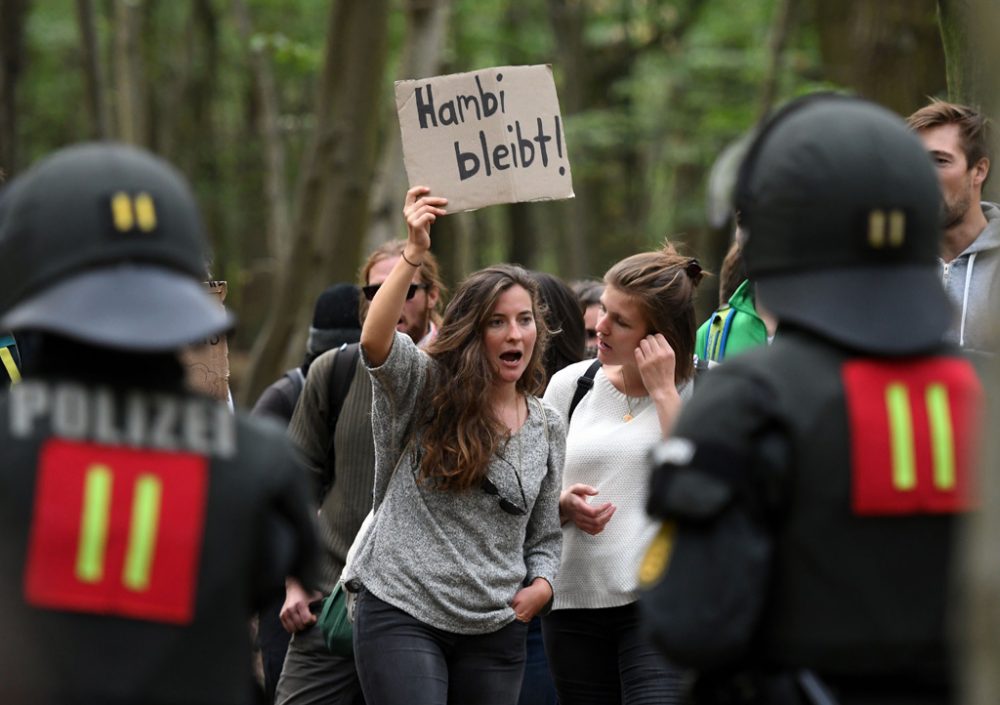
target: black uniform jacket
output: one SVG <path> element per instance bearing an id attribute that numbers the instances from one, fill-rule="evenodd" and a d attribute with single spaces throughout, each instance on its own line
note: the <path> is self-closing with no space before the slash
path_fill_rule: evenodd
<path id="1" fill-rule="evenodd" d="M 768 348 L 750 352 L 709 372 L 682 413 L 672 439 L 657 449 L 649 511 L 669 521 L 662 537 L 667 550 L 652 551 L 643 572 L 648 591 L 641 603 L 653 638 L 671 659 L 703 671 L 747 668 L 770 672 L 806 668 L 832 678 L 878 677 L 920 683 L 947 680 L 946 631 L 956 518 L 973 505 L 975 438 L 983 395 L 971 365 L 947 349 L 909 358 L 866 357 L 789 328 Z"/>
<path id="2" fill-rule="evenodd" d="M 315 538 L 307 480 L 280 428 L 232 414 L 225 405 L 181 392 L 137 391 L 77 382 L 27 378 L 0 397 L 0 620 L 4 631 L 0 643 L 0 701 L 6 705 L 58 703 L 247 703 L 251 686 L 249 615 L 282 588 L 285 575 L 297 575 L 311 585 Z"/>

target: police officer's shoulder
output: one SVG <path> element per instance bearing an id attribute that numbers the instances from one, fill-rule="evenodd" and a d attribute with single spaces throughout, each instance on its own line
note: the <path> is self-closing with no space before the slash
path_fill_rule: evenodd
<path id="1" fill-rule="evenodd" d="M 272 472 L 275 462 L 285 467 L 292 463 L 297 469 L 300 464 L 299 451 L 288 437 L 285 427 L 276 420 L 266 416 L 251 416 L 240 411 L 236 415 L 238 446 L 242 463 L 249 463 L 267 473 Z"/>

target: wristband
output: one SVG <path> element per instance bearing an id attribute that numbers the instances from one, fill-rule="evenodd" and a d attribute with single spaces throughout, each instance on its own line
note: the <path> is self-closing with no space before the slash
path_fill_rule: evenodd
<path id="1" fill-rule="evenodd" d="M 406 256 L 404 251 L 402 251 L 401 254 L 402 259 L 408 264 L 413 267 L 418 268 L 422 266 L 422 262 L 418 263 L 411 262 Z"/>

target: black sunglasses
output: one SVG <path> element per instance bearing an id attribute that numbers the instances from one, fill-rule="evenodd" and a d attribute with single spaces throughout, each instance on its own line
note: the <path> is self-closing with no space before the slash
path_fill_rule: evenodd
<path id="1" fill-rule="evenodd" d="M 502 458 L 511 468 L 517 481 L 522 500 L 522 506 L 520 507 L 501 495 L 495 484 L 486 476 L 481 483 L 482 490 L 488 495 L 498 497 L 499 506 L 506 513 L 516 516 L 522 516 L 527 514 L 527 502 L 522 483 L 519 471 L 515 466 L 504 458 Z"/>
<path id="2" fill-rule="evenodd" d="M 366 300 L 371 302 L 382 284 L 376 284 L 374 285 L 368 285 L 361 287 L 362 292 Z M 418 289 L 427 289 L 428 285 L 424 283 L 417 284 L 411 283 L 408 288 L 406 296 L 406 300 L 411 300 Z"/>
<path id="3" fill-rule="evenodd" d="M 492 496 L 497 496 L 500 508 L 505 512 L 511 515 L 518 516 L 522 516 L 526 514 L 526 508 L 517 506 L 509 500 L 499 494 L 499 490 L 489 478 L 484 478 L 481 487 L 486 494 Z M 518 477 L 518 484 L 521 492 L 522 500 L 526 507 L 526 500 L 521 483 L 519 475 Z"/>

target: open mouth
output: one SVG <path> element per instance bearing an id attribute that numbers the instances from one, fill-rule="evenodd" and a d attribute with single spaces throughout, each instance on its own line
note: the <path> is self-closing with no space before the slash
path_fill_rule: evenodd
<path id="1" fill-rule="evenodd" d="M 523 357 L 523 353 L 516 351 L 509 351 L 501 354 L 500 357 L 501 360 L 508 364 L 514 365 L 518 363 Z"/>

